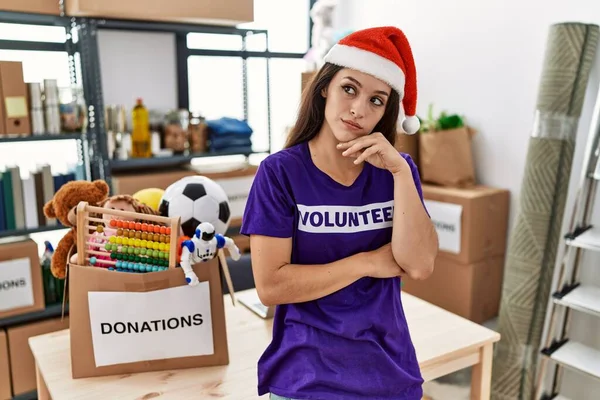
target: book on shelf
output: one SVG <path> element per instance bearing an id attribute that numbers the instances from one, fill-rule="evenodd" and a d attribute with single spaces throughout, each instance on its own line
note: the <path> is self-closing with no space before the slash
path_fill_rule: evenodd
<path id="1" fill-rule="evenodd" d="M 51 200 L 57 191 L 66 183 L 74 180 L 83 179 L 83 170 L 79 167 L 65 173 L 57 173 L 53 174 L 49 165 L 44 165 L 31 172 L 24 178 L 19 166 L 11 166 L 0 172 L 0 233 L 7 231 L 20 230 L 32 230 L 47 227 L 59 226 L 59 222 L 54 218 L 47 218 L 43 212 L 44 205 Z"/>

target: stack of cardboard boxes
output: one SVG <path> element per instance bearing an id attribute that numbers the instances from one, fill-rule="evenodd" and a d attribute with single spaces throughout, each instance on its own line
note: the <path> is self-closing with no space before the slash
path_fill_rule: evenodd
<path id="1" fill-rule="evenodd" d="M 44 310 L 46 306 L 44 298 L 44 290 L 38 252 L 38 246 L 33 240 L 29 240 L 11 242 L 0 244 L 0 320 L 5 325 L 0 330 L 0 400 L 4 400 L 36 390 L 36 379 L 34 359 L 27 341 L 31 337 L 64 329 L 69 327 L 68 319 L 55 318 L 37 322 L 6 324 L 10 317 L 16 317 L 20 315 Z"/>
<path id="2" fill-rule="evenodd" d="M 466 189 L 450 188 L 423 184 L 423 194 L 427 209 L 436 227 L 439 239 L 439 251 L 433 274 L 427 280 L 417 281 L 407 278 L 403 279 L 403 290 L 454 313 L 478 323 L 486 322 L 498 315 L 501 293 L 507 236 L 509 204 L 509 194 L 507 190 L 481 186 Z"/>

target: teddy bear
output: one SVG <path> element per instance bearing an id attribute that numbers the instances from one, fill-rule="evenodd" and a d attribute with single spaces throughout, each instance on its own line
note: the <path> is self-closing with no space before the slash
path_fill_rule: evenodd
<path id="1" fill-rule="evenodd" d="M 82 180 L 75 180 L 67 183 L 60 187 L 51 200 L 44 205 L 44 215 L 49 218 L 57 218 L 63 226 L 71 228 L 69 232 L 65 234 L 58 244 L 52 257 L 51 264 L 51 272 L 53 276 L 59 279 L 64 279 L 66 275 L 67 264 L 69 252 L 74 245 L 76 253 L 77 205 L 83 201 L 91 205 L 97 204 L 105 200 L 108 196 L 110 189 L 107 183 L 103 180 L 88 181 Z"/>

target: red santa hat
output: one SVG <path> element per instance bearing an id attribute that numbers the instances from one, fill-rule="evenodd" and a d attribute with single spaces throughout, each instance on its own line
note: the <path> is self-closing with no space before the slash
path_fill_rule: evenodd
<path id="1" fill-rule="evenodd" d="M 404 33 L 396 27 L 375 27 L 354 32 L 342 39 L 332 47 L 324 59 L 325 62 L 357 70 L 371 75 L 385 82 L 398 92 L 404 109 L 405 117 L 401 127 L 408 134 L 414 134 L 419 130 L 420 124 L 419 120 L 416 116 L 417 88 L 415 67 L 411 47 Z"/>

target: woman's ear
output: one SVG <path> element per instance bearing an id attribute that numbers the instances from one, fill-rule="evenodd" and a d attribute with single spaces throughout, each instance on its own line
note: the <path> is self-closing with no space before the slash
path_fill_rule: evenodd
<path id="1" fill-rule="evenodd" d="M 324 98 L 328 97 L 327 96 L 327 89 L 326 87 L 322 89 L 321 92 L 321 96 Z"/>

